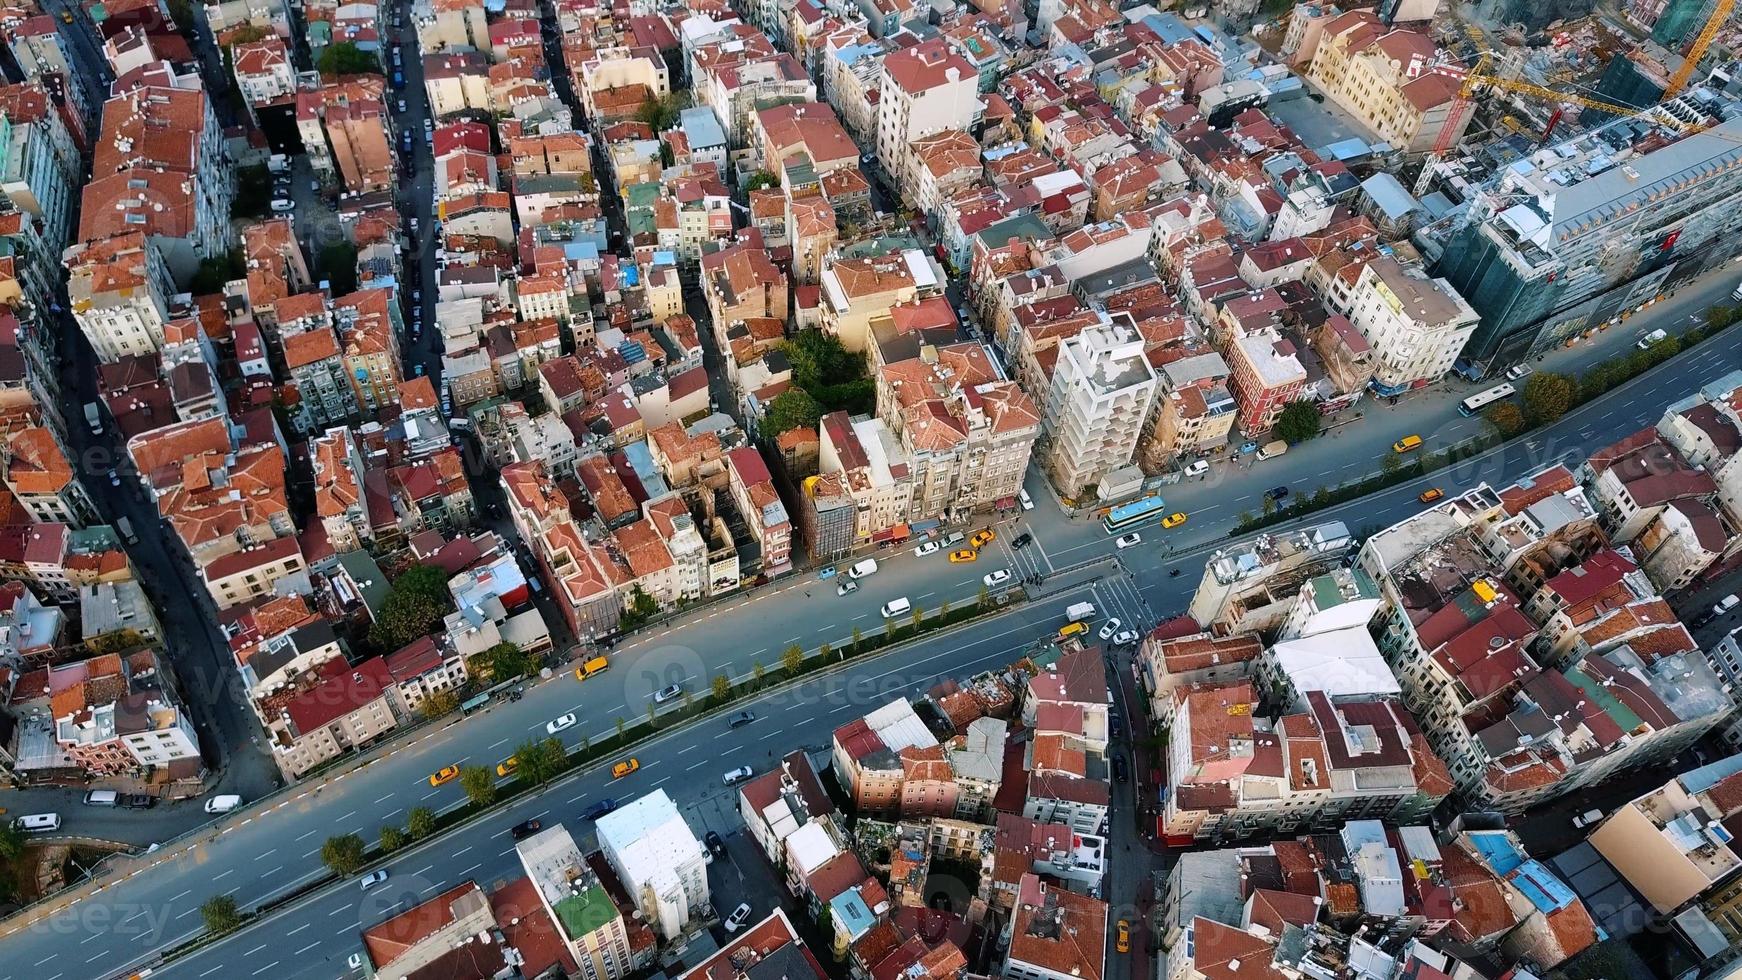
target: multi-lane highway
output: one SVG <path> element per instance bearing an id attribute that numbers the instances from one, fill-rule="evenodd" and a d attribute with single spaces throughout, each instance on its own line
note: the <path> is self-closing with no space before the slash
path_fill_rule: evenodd
<path id="1" fill-rule="evenodd" d="M 248 975 L 331 977 L 344 973 L 344 960 L 358 947 L 357 932 L 402 907 L 466 877 L 487 884 L 512 874 L 516 866 L 506 828 L 529 817 L 568 823 L 580 836 L 591 832 L 579 815 L 602 797 L 622 798 L 664 788 L 684 809 L 714 814 L 694 821 L 698 829 L 732 833 L 721 775 L 738 764 L 764 768 L 792 748 L 824 749 L 835 727 L 891 699 L 913 697 L 937 681 L 1007 664 L 1036 637 L 1056 628 L 1068 603 L 1090 596 L 1114 615 L 1136 616 L 1135 598 L 1128 587 L 1103 579 L 886 655 L 865 658 L 791 688 L 770 692 L 745 703 L 758 720 L 734 731 L 719 714 L 673 730 L 633 750 L 642 768 L 623 780 L 611 780 L 607 763 L 565 779 L 495 815 L 392 857 L 388 885 L 366 894 L 350 879 L 298 900 L 274 916 L 172 965 L 173 976 Z M 211 895 L 231 895 L 246 909 L 296 890 L 325 874 L 318 851 L 327 836 L 352 831 L 373 842 L 382 823 L 402 824 L 411 806 L 452 807 L 463 799 L 455 783 L 433 790 L 426 781 L 432 766 L 455 762 L 494 764 L 522 740 L 543 735 L 546 720 L 569 709 L 583 713 L 585 731 L 597 738 L 615 729 L 590 706 L 643 688 L 632 670 L 614 671 L 581 684 L 566 675 L 529 691 L 521 702 L 501 705 L 403 748 L 344 778 L 287 798 L 263 812 L 226 821 L 194 846 L 134 860 L 124 871 L 129 877 L 53 916 L 43 916 L 0 937 L 1 976 L 38 980 L 106 976 L 150 964 L 158 952 L 193 939 L 201 930 L 198 906 Z"/>
<path id="2" fill-rule="evenodd" d="M 618 648 L 611 672 L 582 684 L 565 675 L 530 689 L 522 701 L 473 716 L 403 745 L 352 775 L 304 787 L 269 810 L 232 818 L 191 847 L 126 861 L 97 896 L 78 890 L 79 905 L 51 905 L 7 923 L 0 939 L 4 976 L 38 979 L 111 975 L 197 933 L 197 905 L 211 894 L 232 893 L 247 909 L 321 876 L 318 845 L 329 834 L 353 830 L 370 839 L 413 806 L 451 807 L 462 798 L 456 784 L 431 788 L 426 776 L 447 763 L 494 763 L 558 715 L 574 710 L 586 720 L 582 729 L 595 736 L 614 731 L 614 718 L 640 718 L 653 690 L 681 679 L 699 694 L 716 672 L 746 677 L 757 660 L 773 671 L 785 646 L 849 643 L 852 625 L 877 629 L 876 606 L 901 593 L 926 606 L 971 600 L 994 557 L 964 566 L 903 554 L 892 557 L 851 596 L 836 598 L 831 584 L 805 579 L 703 611 Z M 732 735 L 709 721 L 671 734 L 639 754 L 645 768 L 611 793 L 643 792 L 665 778 L 679 794 L 712 791 L 712 779 L 681 778 L 697 761 L 678 766 L 685 745 L 705 743 L 708 766 L 728 769 L 740 752 L 762 753 L 762 763 L 797 744 L 822 745 L 833 726 L 891 696 L 911 693 L 936 676 L 955 676 L 999 661 L 1057 624 L 1064 597 L 1055 597 L 956 633 L 860 663 L 810 688 L 824 697 L 755 708 L 765 721 Z M 1394 521 L 1420 508 L 1414 497 L 1426 486 L 1510 481 L 1556 459 L 1576 457 L 1656 419 L 1667 403 L 1726 372 L 1738 359 L 1742 333 L 1730 333 L 1648 373 L 1539 433 L 1447 471 L 1324 512 L 1311 519 L 1343 519 L 1354 529 Z M 1165 554 L 1154 541 L 1167 535 L 1152 527 L 1145 544 L 1119 554 L 1132 574 L 1105 581 L 1101 599 L 1129 621 L 1184 607 L 1203 557 L 1219 540 Z M 1061 567 L 1111 550 L 1098 525 L 1064 519 L 1044 501 L 1021 519 L 1037 536 L 1037 545 L 1021 552 L 1020 566 Z M 507 868 L 504 843 L 483 854 L 467 831 L 443 837 L 422 862 L 400 857 L 392 865 L 439 884 L 484 861 L 472 875 L 485 879 Z M 509 811 L 486 835 L 543 808 L 565 820 L 604 790 L 604 778 L 592 772 L 543 794 L 543 803 Z M 314 967 L 316 950 L 296 956 L 302 922 L 276 917 L 268 928 L 286 970 Z M 1258 493 L 1245 479 L 1205 490 L 1233 501 Z M 369 922 L 330 913 L 328 936 L 339 936 Z M 1009 532 L 988 549 L 1009 561 Z M 358 915 L 383 909 L 350 895 Z M 1168 567 L 1186 567 L 1195 573 L 1169 579 Z"/>

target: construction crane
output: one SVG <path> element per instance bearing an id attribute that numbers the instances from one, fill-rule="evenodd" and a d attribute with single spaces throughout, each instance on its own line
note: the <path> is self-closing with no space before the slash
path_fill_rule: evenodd
<path id="1" fill-rule="evenodd" d="M 1480 86 L 1488 86 L 1515 94 L 1534 97 L 1555 104 L 1570 103 L 1620 116 L 1629 116 L 1640 112 L 1638 108 L 1557 90 L 1525 81 L 1489 74 L 1490 52 L 1483 52 L 1472 69 L 1467 70 L 1455 65 L 1436 65 L 1428 70 L 1461 80 L 1461 85 L 1449 109 L 1433 149 L 1424 162 L 1415 192 L 1418 197 L 1426 192 L 1436 163 L 1444 156 L 1462 128 L 1466 117 L 1473 111 L 1473 92 Z M 1658 115 L 1657 120 L 1684 133 L 1696 132 L 1705 127 L 1677 119 L 1667 114 Z M 1736 0 L 1719 0 L 1721 9 L 1731 7 Z M 1560 119 L 1557 110 L 1549 129 Z"/>
<path id="2" fill-rule="evenodd" d="M 1666 101 L 1678 95 L 1688 82 L 1714 39 L 1734 9 L 1735 0 L 1718 0 L 1713 12 L 1686 54 L 1683 63 L 1668 83 L 1661 98 Z"/>

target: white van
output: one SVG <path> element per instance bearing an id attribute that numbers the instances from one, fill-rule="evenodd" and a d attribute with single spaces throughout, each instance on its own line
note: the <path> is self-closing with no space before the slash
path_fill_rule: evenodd
<path id="1" fill-rule="evenodd" d="M 911 603 L 907 597 L 899 597 L 883 605 L 881 611 L 883 618 L 890 618 L 906 614 L 912 610 Z"/>
<path id="2" fill-rule="evenodd" d="M 849 577 L 856 580 L 870 576 L 878 570 L 878 564 L 876 560 L 871 558 L 866 558 L 852 565 L 848 570 Z"/>
<path id="3" fill-rule="evenodd" d="M 105 790 L 95 790 L 87 793 L 84 797 L 83 801 L 85 805 L 94 806 L 113 807 L 118 805 L 119 797 L 117 791 Z"/>
<path id="4" fill-rule="evenodd" d="M 45 833 L 59 830 L 61 826 L 61 819 L 58 813 L 45 813 L 43 814 L 24 815 L 17 818 L 13 824 L 16 829 L 24 833 Z"/>
<path id="5" fill-rule="evenodd" d="M 209 814 L 218 814 L 230 812 L 242 804 L 242 798 L 238 795 L 227 794 L 215 796 L 204 803 L 204 811 Z"/>

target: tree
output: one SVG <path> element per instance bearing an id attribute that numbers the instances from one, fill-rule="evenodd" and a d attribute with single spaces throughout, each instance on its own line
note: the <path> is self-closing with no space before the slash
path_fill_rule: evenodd
<path id="1" fill-rule="evenodd" d="M 427 807 L 420 806 L 411 809 L 407 815 L 407 833 L 411 840 L 415 841 L 427 838 L 435 832 L 437 824 L 437 817 L 433 810 Z"/>
<path id="2" fill-rule="evenodd" d="M 833 651 L 832 647 L 829 643 L 825 642 L 820 644 L 818 652 L 818 662 L 826 664 Z"/>
<path id="3" fill-rule="evenodd" d="M 938 617 L 940 621 L 944 620 L 948 615 L 951 610 L 951 604 L 947 599 L 940 604 L 938 613 Z"/>
<path id="4" fill-rule="evenodd" d="M 363 74 L 381 74 L 381 65 L 376 56 L 360 49 L 356 44 L 349 42 L 337 42 L 324 48 L 317 62 L 317 68 L 321 75 L 329 77 Z"/>
<path id="5" fill-rule="evenodd" d="M 1380 464 L 1382 473 L 1388 476 L 1398 471 L 1403 465 L 1401 458 L 1396 452 L 1387 452 L 1382 455 Z"/>
<path id="6" fill-rule="evenodd" d="M 724 673 L 714 676 L 711 683 L 712 695 L 716 703 L 724 704 L 730 697 L 732 688 L 730 679 Z"/>
<path id="7" fill-rule="evenodd" d="M 1272 496 L 1267 493 L 1261 499 L 1261 509 L 1263 514 L 1267 516 L 1275 512 L 1277 506 L 1277 502 Z"/>
<path id="8" fill-rule="evenodd" d="M 923 618 L 923 611 L 921 607 L 915 606 L 912 611 L 911 617 L 911 624 L 915 632 L 919 631 Z"/>
<path id="9" fill-rule="evenodd" d="M 1285 405 L 1273 429 L 1274 437 L 1294 444 L 1312 439 L 1320 433 L 1321 417 L 1317 407 L 1311 401 L 1297 400 Z"/>
<path id="10" fill-rule="evenodd" d="M 636 119 L 648 125 L 656 134 L 661 133 L 672 127 L 677 120 L 680 110 L 677 100 L 671 95 L 656 97 L 648 97 L 637 110 Z"/>
<path id="11" fill-rule="evenodd" d="M 581 191 L 586 194 L 593 194 L 597 193 L 597 180 L 591 172 L 583 172 L 578 175 L 577 181 Z"/>
<path id="12" fill-rule="evenodd" d="M 354 873 L 362 867 L 365 861 L 365 844 L 355 832 L 328 837 L 321 847 L 321 859 L 336 875 L 347 876 Z"/>
<path id="13" fill-rule="evenodd" d="M 1526 423 L 1523 412 L 1516 403 L 1508 401 L 1495 404 L 1489 407 L 1483 415 L 1502 437 L 1509 438 L 1523 431 Z"/>
<path id="14" fill-rule="evenodd" d="M 657 706 L 653 701 L 649 700 L 646 707 L 647 721 L 650 728 L 657 728 Z"/>
<path id="15" fill-rule="evenodd" d="M 1564 375 L 1547 372 L 1538 372 L 1529 378 L 1523 392 L 1524 416 L 1531 425 L 1538 426 L 1549 424 L 1561 418 L 1570 406 L 1574 392 L 1574 384 L 1571 378 Z"/>
<path id="16" fill-rule="evenodd" d="M 369 639 L 377 646 L 390 652 L 431 633 L 441 626 L 444 617 L 455 608 L 447 584 L 448 575 L 441 567 L 419 564 L 410 567 L 395 579 L 382 605 L 380 614 L 370 631 Z"/>
<path id="17" fill-rule="evenodd" d="M 779 185 L 779 178 L 773 173 L 767 170 L 758 170 L 747 179 L 745 189 L 747 194 L 754 191 Z"/>
<path id="18" fill-rule="evenodd" d="M 513 643 L 504 641 L 472 656 L 468 661 L 468 667 L 473 676 L 493 682 L 537 672 L 536 660 Z"/>
<path id="19" fill-rule="evenodd" d="M 982 584 L 978 592 L 977 600 L 980 608 L 986 608 L 991 605 L 992 595 L 989 587 Z"/>
<path id="20" fill-rule="evenodd" d="M 146 642 L 143 636 L 134 629 L 121 629 L 103 634 L 86 641 L 85 646 L 92 654 L 97 655 L 126 651 L 142 645 Z"/>
<path id="21" fill-rule="evenodd" d="M 852 648 L 855 654 L 859 652 L 863 636 L 861 628 L 856 625 L 852 628 Z"/>
<path id="22" fill-rule="evenodd" d="M 202 260 L 189 285 L 189 291 L 196 296 L 221 292 L 227 282 L 242 277 L 247 273 L 242 252 L 238 248 L 222 255 Z M 255 213 L 244 206 L 242 196 L 247 190 L 247 172 L 257 168 L 245 168 L 239 172 L 237 201 L 233 207 L 233 214 L 246 215 Z M 269 192 L 270 183 L 268 179 L 264 185 L 263 195 Z M 261 197 L 261 211 L 265 208 L 265 196 Z M 259 171 L 263 179 L 266 172 L 262 166 Z"/>
<path id="23" fill-rule="evenodd" d="M 461 787 L 470 802 L 478 806 L 487 806 L 494 802 L 497 794 L 493 769 L 482 766 L 466 766 L 461 768 L 460 779 Z"/>
<path id="24" fill-rule="evenodd" d="M 619 742 L 623 740 L 626 734 L 626 719 L 619 715 L 615 720 L 615 725 Z"/>
<path id="25" fill-rule="evenodd" d="M 257 42 L 268 37 L 269 33 L 265 28 L 252 24 L 243 24 L 226 32 L 224 42 L 227 51 L 237 45 Z"/>
<path id="26" fill-rule="evenodd" d="M 756 686 L 759 690 L 763 684 L 765 677 L 766 667 L 758 660 L 753 662 L 752 667 L 753 679 Z"/>
<path id="27" fill-rule="evenodd" d="M 562 773 L 568 767 L 567 752 L 559 739 L 551 737 L 540 740 L 528 740 L 519 744 L 514 753 L 518 766 L 516 774 L 534 785 L 543 785 Z"/>
<path id="28" fill-rule="evenodd" d="M 802 388 L 789 387 L 769 402 L 760 426 L 762 437 L 772 438 L 794 429 L 814 430 L 824 413 L 822 405 Z"/>
<path id="29" fill-rule="evenodd" d="M 782 658 L 783 668 L 789 677 L 797 676 L 802 667 L 804 657 L 802 648 L 796 644 L 792 644 L 784 652 Z"/>
<path id="30" fill-rule="evenodd" d="M 632 590 L 629 607 L 620 617 L 619 628 L 625 631 L 632 630 L 644 624 L 660 611 L 656 600 L 639 586 L 635 585 Z"/>
<path id="31" fill-rule="evenodd" d="M 240 926 L 242 918 L 236 902 L 231 896 L 219 895 L 207 899 L 200 907 L 201 916 L 207 933 L 213 936 L 220 936 L 233 931 Z"/>
<path id="32" fill-rule="evenodd" d="M 453 691 L 443 689 L 431 692 L 418 707 L 419 713 L 426 719 L 435 719 L 450 713 L 458 708 L 459 698 Z"/>
<path id="33" fill-rule="evenodd" d="M 380 828 L 379 835 L 379 843 L 381 851 L 385 854 L 390 854 L 404 846 L 407 841 L 407 833 L 400 828 L 392 825 L 385 825 Z"/>
<path id="34" fill-rule="evenodd" d="M 0 861 L 13 861 L 23 854 L 26 843 L 26 838 L 23 832 L 10 821 L 0 822 Z"/>
<path id="35" fill-rule="evenodd" d="M 356 266 L 357 248 L 348 241 L 338 241 L 322 248 L 317 257 L 317 268 L 319 277 L 329 281 L 331 296 L 344 296 L 355 291 L 357 287 Z"/>

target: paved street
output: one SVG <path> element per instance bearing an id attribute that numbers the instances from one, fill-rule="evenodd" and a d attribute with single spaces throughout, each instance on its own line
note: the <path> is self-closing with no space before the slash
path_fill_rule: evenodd
<path id="1" fill-rule="evenodd" d="M 298 888 L 324 874 L 317 852 L 326 836 L 352 831 L 373 842 L 384 822 L 402 823 L 411 806 L 452 807 L 464 800 L 457 781 L 432 789 L 427 774 L 449 763 L 495 764 L 523 740 L 543 735 L 545 721 L 568 710 L 582 713 L 586 733 L 595 739 L 612 733 L 611 711 L 597 707 L 627 696 L 641 704 L 648 689 L 633 665 L 580 684 L 567 673 L 530 689 L 520 703 L 505 703 L 429 734 L 341 778 L 322 780 L 282 797 L 266 811 L 233 816 L 188 848 L 125 861 L 126 880 L 108 884 L 99 896 L 62 910 L 10 921 L 0 940 L 0 979 L 52 980 L 110 975 L 149 962 L 156 951 L 184 942 L 199 931 L 197 906 L 212 894 L 232 894 L 245 909 Z M 759 717 L 754 724 L 731 731 L 718 716 L 674 731 L 635 751 L 642 770 L 620 782 L 611 781 L 607 765 L 572 777 L 498 815 L 392 859 L 390 889 L 362 898 L 354 881 L 343 882 L 174 966 L 176 976 L 194 976 L 242 962 L 262 969 L 275 962 L 273 976 L 329 976 L 355 946 L 355 932 L 384 917 L 395 904 L 465 877 L 492 883 L 515 866 L 505 828 L 531 816 L 577 823 L 579 813 L 603 796 L 623 797 L 663 787 L 684 808 L 713 807 L 714 817 L 698 821 L 698 830 L 723 829 L 716 799 L 730 796 L 719 776 L 734 765 L 770 766 L 777 755 L 796 747 L 823 749 L 833 728 L 893 698 L 916 696 L 938 680 L 1006 664 L 1033 639 L 1056 629 L 1065 606 L 1086 594 L 1078 588 L 1017 609 L 970 629 L 939 636 L 746 704 Z M 1130 592 L 1115 583 L 1089 588 L 1102 608 L 1130 616 Z M 656 657 L 665 647 L 649 645 L 641 654 Z"/>
<path id="2" fill-rule="evenodd" d="M 784 646 L 850 643 L 854 625 L 867 632 L 880 628 L 877 607 L 899 594 L 927 607 L 973 599 L 984 573 L 1007 562 L 1019 570 L 1057 570 L 1109 552 L 1109 540 L 1095 521 L 1066 519 L 1052 507 L 1037 476 L 1028 485 L 1039 504 L 1017 520 L 1036 534 L 1036 546 L 1014 553 L 1008 549 L 1015 529 L 1007 526 L 978 563 L 952 566 L 937 555 L 922 559 L 895 552 L 852 596 L 834 597 L 832 585 L 802 574 L 772 588 L 708 608 L 627 642 L 614 653 L 615 667 L 606 677 L 583 686 L 564 676 L 530 690 L 522 703 L 455 722 L 370 764 L 367 779 L 345 779 L 320 787 L 302 787 L 267 816 L 245 824 L 240 817 L 186 858 L 148 858 L 132 865 L 148 868 L 123 883 L 106 886 L 107 908 L 141 909 L 131 931 L 92 929 L 88 956 L 74 958 L 37 927 L 0 935 L 0 961 L 43 966 L 31 980 L 87 975 L 146 955 L 192 929 L 171 927 L 199 898 L 184 871 L 198 865 L 203 880 L 228 881 L 248 906 L 316 875 L 317 838 L 349 829 L 373 838 L 381 822 L 417 805 L 450 805 L 460 797 L 454 784 L 434 790 L 421 782 L 428 773 L 451 762 L 493 763 L 560 713 L 580 711 L 593 735 L 611 732 L 616 717 L 640 718 L 654 689 L 680 680 L 699 693 L 715 673 L 746 677 L 756 661 L 773 670 Z M 1655 419 L 1666 403 L 1737 364 L 1742 333 L 1733 331 L 1570 414 L 1553 427 L 1446 472 L 1331 509 L 1308 520 L 1343 519 L 1353 528 L 1390 523 L 1419 509 L 1414 496 L 1429 484 L 1453 487 L 1511 480 L 1552 460 L 1577 456 Z M 1124 597 L 1132 621 L 1147 625 L 1152 615 L 1184 608 L 1209 546 L 1199 543 L 1164 552 L 1162 539 L 1217 538 L 1226 531 L 1228 514 L 1173 532 L 1145 529 L 1146 543 L 1119 554 L 1134 579 L 1135 595 Z M 1056 598 L 973 630 L 974 642 L 998 648 L 989 663 L 1051 628 L 1059 608 Z M 913 689 L 910 671 L 955 675 L 971 667 L 961 650 L 938 652 L 932 641 L 871 680 L 895 691 Z M 1195 492 L 1249 500 L 1260 491 L 1246 478 L 1231 495 L 1220 474 Z M 765 731 L 744 734 L 747 741 L 769 740 L 768 756 L 791 745 L 790 735 Z M 162 909 L 149 936 L 142 929 L 148 911 Z M 1163 568 L 1184 567 L 1190 573 L 1169 579 Z M 877 698 L 849 698 L 859 711 Z M 818 602 L 835 607 L 819 616 Z M 829 720 L 847 716 L 845 704 Z"/>

